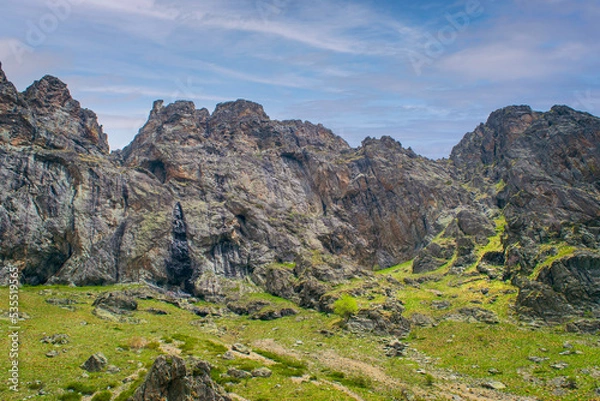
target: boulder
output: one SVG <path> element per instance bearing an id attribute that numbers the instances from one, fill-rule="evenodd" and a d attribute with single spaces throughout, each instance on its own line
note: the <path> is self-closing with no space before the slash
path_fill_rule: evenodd
<path id="1" fill-rule="evenodd" d="M 210 378 L 210 365 L 203 361 L 195 359 L 190 360 L 187 365 L 183 359 L 174 355 L 162 355 L 156 359 L 144 381 L 135 392 L 132 398 L 133 401 L 193 401 L 197 400 L 208 401 L 231 401 L 231 399 L 222 388 Z"/>
<path id="2" fill-rule="evenodd" d="M 107 358 L 101 353 L 96 353 L 89 357 L 80 367 L 85 370 L 89 372 L 99 372 L 104 370 L 108 363 Z"/>
<path id="3" fill-rule="evenodd" d="M 137 310 L 138 305 L 136 300 L 122 292 L 110 292 L 108 293 L 104 293 L 99 295 L 93 303 L 92 305 L 99 309 L 103 309 L 115 314 L 128 314 L 133 311 Z"/>

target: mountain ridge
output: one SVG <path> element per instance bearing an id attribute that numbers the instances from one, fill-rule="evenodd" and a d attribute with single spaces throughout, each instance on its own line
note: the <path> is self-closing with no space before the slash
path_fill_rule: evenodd
<path id="1" fill-rule="evenodd" d="M 546 296 L 564 296 L 545 274 L 532 276 L 535 267 L 551 257 L 548 249 L 571 245 L 574 251 L 597 251 L 600 240 L 600 150 L 600 119 L 564 106 L 555 106 L 546 113 L 533 111 L 529 106 L 511 106 L 498 110 L 454 147 L 449 159 L 431 160 L 418 155 L 390 137 L 367 138 L 355 149 L 325 127 L 297 120 L 271 121 L 261 105 L 241 99 L 217 105 L 212 113 L 187 101 L 155 102 L 145 125 L 127 147 L 109 153 L 107 137 L 92 111 L 81 108 L 61 80 L 47 75 L 19 94 L 0 69 L 0 156 L 5 161 L 1 167 L 0 258 L 5 265 L 19 267 L 24 284 L 71 283 L 82 285 L 145 281 L 183 288 L 203 298 L 223 300 L 232 282 L 250 280 L 271 293 L 317 309 L 329 309 L 331 301 L 326 295 L 333 284 L 414 259 L 413 270 L 423 272 L 449 265 L 454 275 L 494 258 L 476 253 L 497 230 L 503 228 L 500 270 L 522 289 L 533 279 L 549 287 Z M 595 273 L 588 269 L 589 286 L 579 277 L 568 278 L 591 291 L 582 308 L 598 304 Z M 596 266 L 593 254 L 585 263 Z M 503 217 L 507 227 L 496 224 Z"/>

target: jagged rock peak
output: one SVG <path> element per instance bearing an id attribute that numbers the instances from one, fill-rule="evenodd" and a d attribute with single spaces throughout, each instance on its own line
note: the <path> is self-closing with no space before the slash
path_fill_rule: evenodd
<path id="1" fill-rule="evenodd" d="M 66 84 L 59 79 L 50 75 L 46 75 L 40 80 L 33 83 L 24 93 L 25 98 L 30 105 L 45 108 L 49 106 L 60 107 L 74 101 Z"/>
<path id="2" fill-rule="evenodd" d="M 169 121 L 174 117 L 190 117 L 193 119 L 203 120 L 209 117 L 209 113 L 206 108 L 196 109 L 194 102 L 185 100 L 178 100 L 165 106 L 163 100 L 156 100 L 153 105 L 149 118 L 149 121 L 155 120 L 159 120 L 164 122 Z"/>
<path id="3" fill-rule="evenodd" d="M 269 117 L 265 112 L 262 105 L 250 101 L 239 99 L 238 100 L 229 102 L 221 103 L 217 105 L 211 117 L 214 119 L 228 121 L 236 120 L 238 121 L 247 120 L 270 121 Z"/>
<path id="4" fill-rule="evenodd" d="M 0 61 L 0 84 L 4 84 L 4 83 L 8 82 L 8 81 L 4 72 L 2 68 L 2 64 Z"/>

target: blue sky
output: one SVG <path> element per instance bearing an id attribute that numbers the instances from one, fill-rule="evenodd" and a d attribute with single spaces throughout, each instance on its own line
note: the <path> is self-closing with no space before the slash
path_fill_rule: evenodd
<path id="1" fill-rule="evenodd" d="M 10 80 L 21 90 L 47 73 L 65 80 L 75 98 L 98 114 L 113 149 L 127 145 L 145 121 L 154 99 L 188 99 L 212 111 L 218 102 L 243 98 L 261 103 L 271 118 L 308 120 L 324 124 L 356 147 L 367 136 L 389 135 L 423 155 L 434 158 L 445 157 L 465 133 L 472 130 L 495 109 L 513 104 L 528 104 L 539 110 L 548 110 L 553 104 L 563 104 L 598 115 L 600 106 L 600 2 L 588 0 L 471 0 L 445 1 L 233 0 L 6 0 L 0 16 L 0 61 Z"/>

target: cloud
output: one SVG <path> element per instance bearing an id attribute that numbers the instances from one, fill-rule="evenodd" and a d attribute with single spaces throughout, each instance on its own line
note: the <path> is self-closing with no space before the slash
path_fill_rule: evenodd
<path id="1" fill-rule="evenodd" d="M 96 86 L 84 86 L 78 87 L 78 91 L 83 92 L 91 93 L 110 94 L 132 96 L 143 96 L 155 98 L 162 98 L 169 97 L 176 100 L 185 98 L 187 100 L 218 101 L 225 101 L 230 100 L 227 98 L 199 93 L 192 87 L 188 87 L 182 82 L 176 83 L 176 88 L 170 91 L 167 89 L 162 90 L 158 89 L 139 86 L 116 85 Z"/>

